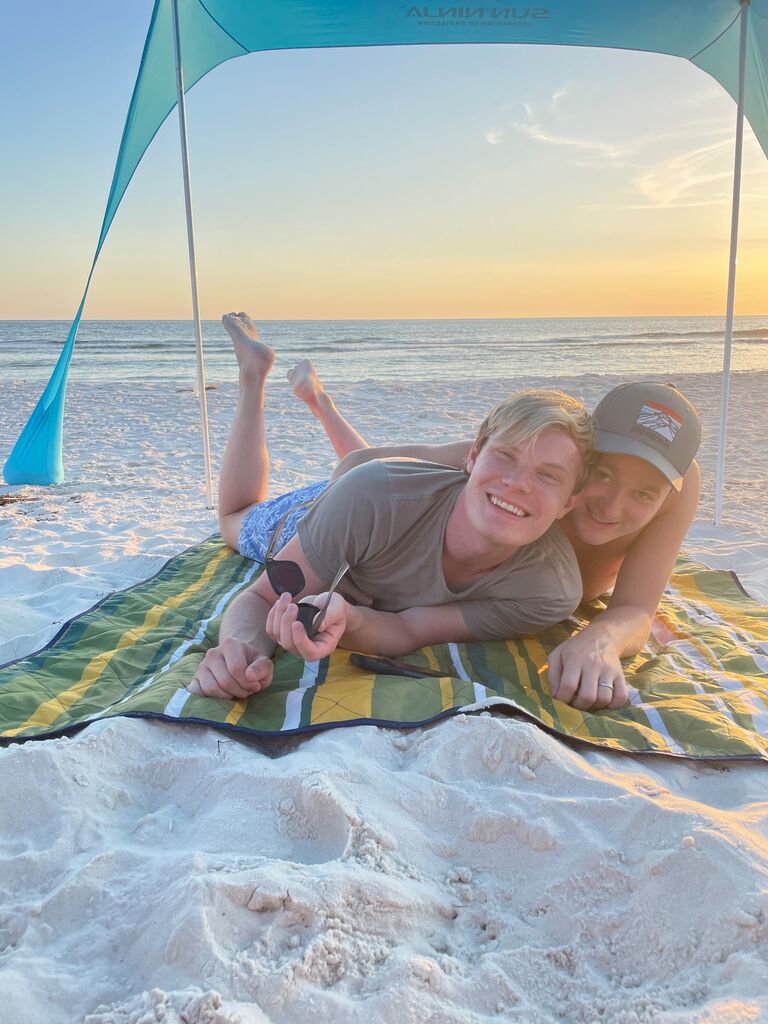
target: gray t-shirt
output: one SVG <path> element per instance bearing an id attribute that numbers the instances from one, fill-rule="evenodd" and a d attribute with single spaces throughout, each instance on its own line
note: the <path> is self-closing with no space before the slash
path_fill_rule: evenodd
<path id="1" fill-rule="evenodd" d="M 462 471 L 432 463 L 409 460 L 375 460 L 357 467 L 337 480 L 319 498 L 296 528 L 304 553 L 317 574 L 329 581 L 345 559 L 350 563 L 349 579 L 373 600 L 373 608 L 387 612 L 452 603 L 458 604 L 468 628 L 476 640 L 499 639 L 534 633 L 569 616 L 581 601 L 582 588 L 580 573 L 574 552 L 557 523 L 536 541 L 518 550 L 513 556 L 483 576 L 456 590 L 447 587 L 441 562 L 447 522 L 467 477 Z"/>

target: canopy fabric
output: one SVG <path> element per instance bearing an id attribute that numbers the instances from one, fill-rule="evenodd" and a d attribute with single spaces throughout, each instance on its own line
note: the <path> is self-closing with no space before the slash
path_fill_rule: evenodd
<path id="1" fill-rule="evenodd" d="M 544 8 L 502 2 L 429 3 L 394 0 L 178 0 L 184 84 L 185 92 L 219 64 L 234 57 L 263 50 L 330 47 L 477 43 L 555 44 L 617 48 L 663 53 L 688 59 L 718 81 L 734 99 L 737 93 L 740 3 L 733 0 L 562 0 Z M 173 0 L 156 0 L 124 131 L 96 251 L 77 313 L 53 374 L 3 469 L 6 483 L 58 484 L 64 477 L 62 457 L 63 412 L 68 367 L 95 264 L 121 200 L 142 157 L 160 127 L 177 102 L 172 24 Z M 745 115 L 768 156 L 768 0 L 750 0 L 745 91 Z"/>

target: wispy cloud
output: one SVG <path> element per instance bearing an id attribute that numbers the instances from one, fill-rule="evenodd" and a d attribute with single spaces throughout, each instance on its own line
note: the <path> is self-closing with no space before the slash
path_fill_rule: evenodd
<path id="1" fill-rule="evenodd" d="M 522 103 L 525 114 L 525 121 L 521 123 L 513 121 L 484 132 L 484 140 L 492 145 L 501 145 L 512 131 L 529 133 L 540 141 L 549 141 L 553 143 L 558 141 L 554 136 L 548 135 L 540 122 L 543 117 L 556 115 L 563 101 L 573 94 L 578 89 L 578 83 L 570 80 L 556 88 L 542 106 L 523 100 Z M 533 132 L 540 132 L 540 135 L 534 135 Z M 577 140 L 572 140 L 573 144 L 577 144 Z"/>
<path id="2" fill-rule="evenodd" d="M 538 102 L 523 99 L 524 120 L 510 120 L 508 129 L 518 135 L 522 134 L 536 142 L 571 150 L 574 155 L 573 163 L 586 166 L 592 161 L 596 164 L 603 164 L 607 161 L 613 165 L 624 163 L 635 149 L 634 145 L 623 142 L 597 140 L 558 130 L 557 124 L 565 115 L 563 107 L 569 106 L 566 101 L 592 89 L 572 79 L 555 88 L 547 98 Z"/>
<path id="3" fill-rule="evenodd" d="M 485 141 L 492 145 L 500 145 L 503 140 L 504 133 L 503 130 L 495 129 L 485 131 L 484 137 Z"/>
<path id="4" fill-rule="evenodd" d="M 557 110 L 562 100 L 575 92 L 577 88 L 577 82 L 572 80 L 567 82 L 563 85 L 555 89 L 550 99 L 547 109 L 554 114 Z"/>
<path id="5" fill-rule="evenodd" d="M 642 174 L 633 179 L 632 185 L 644 200 L 646 206 L 668 208 L 716 203 L 724 201 L 711 195 L 711 188 L 707 188 L 708 195 L 704 197 L 696 194 L 700 186 L 710 186 L 715 182 L 728 180 L 733 175 L 724 164 L 733 147 L 732 140 L 724 139 L 718 142 L 692 149 L 655 164 Z"/>
<path id="6" fill-rule="evenodd" d="M 730 202 L 730 189 L 721 187 L 713 193 L 713 186 L 730 181 L 732 175 L 733 129 L 708 112 L 712 101 L 719 93 L 714 89 L 701 90 L 692 99 L 691 106 L 703 112 L 686 118 L 684 124 L 643 135 L 614 140 L 597 139 L 561 129 L 566 101 L 589 87 L 569 80 L 554 90 L 548 98 L 537 103 L 529 99 L 522 102 L 524 119 L 510 120 L 508 129 L 542 145 L 560 147 L 571 165 L 588 169 L 629 167 L 634 173 L 625 185 L 637 197 L 629 202 L 609 204 L 614 208 L 659 209 L 720 205 Z M 500 128 L 494 135 L 494 145 L 504 141 L 505 130 Z M 763 198 L 762 194 L 744 192 L 744 198 Z M 659 150 L 676 151 L 659 159 Z"/>
<path id="7" fill-rule="evenodd" d="M 718 154 L 716 147 L 707 147 L 708 153 L 698 149 L 679 155 L 672 160 L 659 163 L 644 174 L 633 180 L 632 184 L 641 197 L 639 202 L 590 204 L 584 208 L 595 209 L 668 210 L 732 205 L 732 185 L 733 173 L 728 150 L 733 144 L 731 139 Z M 751 201 L 768 201 L 768 191 L 741 187 L 740 199 L 742 206 Z M 751 170 L 745 169 L 742 174 L 742 185 L 751 179 L 765 180 L 764 170 L 756 168 Z M 727 183 L 724 189 L 713 191 L 712 184 L 719 181 Z M 707 157 L 713 161 L 707 168 Z M 721 159 L 715 163 L 717 155 Z"/>
<path id="8" fill-rule="evenodd" d="M 715 102 L 721 101 L 726 102 L 731 102 L 726 91 L 721 85 L 710 82 L 703 87 L 684 95 L 678 96 L 678 102 L 685 106 L 692 107 L 700 107 L 703 105 L 710 105 Z"/>
<path id="9" fill-rule="evenodd" d="M 603 159 L 607 159 L 613 162 L 625 160 L 634 147 L 630 146 L 596 140 L 559 135 L 545 128 L 541 124 L 529 122 L 519 122 L 512 125 L 516 130 L 532 139 L 543 143 L 565 147 L 596 155 Z"/>

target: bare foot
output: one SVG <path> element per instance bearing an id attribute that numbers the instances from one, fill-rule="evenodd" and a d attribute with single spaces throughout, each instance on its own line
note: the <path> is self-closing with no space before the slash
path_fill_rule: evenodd
<path id="1" fill-rule="evenodd" d="M 241 372 L 255 374 L 264 377 L 268 374 L 275 360 L 275 353 L 272 348 L 259 340 L 257 327 L 246 312 L 226 313 L 222 318 L 222 323 L 232 340 L 236 356 Z"/>
<path id="2" fill-rule="evenodd" d="M 286 375 L 294 394 L 306 404 L 310 411 L 320 422 L 340 460 L 351 452 L 369 447 L 368 443 L 346 420 L 338 410 L 332 397 L 326 391 L 318 377 L 313 363 L 308 359 L 303 359 Z"/>
<path id="3" fill-rule="evenodd" d="M 322 401 L 327 401 L 327 397 L 323 386 L 317 375 L 314 365 L 309 359 L 302 359 L 294 368 L 287 373 L 287 378 L 295 395 L 307 404 L 311 410 L 316 410 Z"/>

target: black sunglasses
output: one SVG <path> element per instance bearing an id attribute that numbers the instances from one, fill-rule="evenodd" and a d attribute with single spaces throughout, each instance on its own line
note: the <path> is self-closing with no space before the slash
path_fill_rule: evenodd
<path id="1" fill-rule="evenodd" d="M 288 509 L 277 523 L 264 557 L 264 565 L 270 585 L 278 596 L 288 592 L 294 598 L 305 588 L 306 581 L 300 566 L 291 560 L 274 559 L 273 553 L 277 547 L 279 539 L 288 516 L 297 509 L 313 503 L 316 499 L 312 498 Z M 324 605 L 320 608 L 308 602 L 301 602 L 297 605 L 298 611 L 297 619 L 304 627 L 309 639 L 313 639 L 320 630 L 332 596 L 341 579 L 349 568 L 349 563 L 344 561 L 332 582 Z"/>

